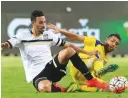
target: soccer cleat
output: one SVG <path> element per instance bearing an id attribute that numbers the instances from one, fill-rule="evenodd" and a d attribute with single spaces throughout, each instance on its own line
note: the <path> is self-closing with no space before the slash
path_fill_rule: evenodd
<path id="1" fill-rule="evenodd" d="M 100 82 L 95 78 L 92 79 L 88 81 L 87 82 L 87 86 L 90 87 L 96 87 L 100 89 L 104 89 L 104 88 L 108 87 L 108 83 L 104 82 L 100 83 L 102 82 Z"/>
<path id="2" fill-rule="evenodd" d="M 67 92 L 73 92 L 80 91 L 80 89 L 79 85 L 74 82 L 70 83 L 69 87 L 67 87 Z"/>
<path id="3" fill-rule="evenodd" d="M 117 64 L 112 64 L 110 65 L 105 67 L 101 69 L 99 70 L 101 71 L 96 72 L 96 76 L 102 76 L 109 72 L 115 72 L 113 71 L 117 70 L 118 66 Z"/>
<path id="4" fill-rule="evenodd" d="M 67 90 L 67 89 L 61 86 L 57 83 L 52 84 L 56 87 L 61 89 L 61 92 L 66 92 Z"/>

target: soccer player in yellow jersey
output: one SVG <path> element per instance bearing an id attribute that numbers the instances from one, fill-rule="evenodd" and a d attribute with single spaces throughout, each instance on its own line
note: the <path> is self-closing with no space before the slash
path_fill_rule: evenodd
<path id="1" fill-rule="evenodd" d="M 102 83 L 102 81 L 105 82 L 99 78 L 103 74 L 99 74 L 102 73 L 102 68 L 103 70 L 105 69 L 105 71 L 106 72 L 110 70 L 108 70 L 110 67 L 115 67 L 117 68 L 117 67 L 116 63 L 114 66 L 112 65 L 108 66 L 106 69 L 105 68 L 104 66 L 105 66 L 108 60 L 107 55 L 110 52 L 114 51 L 118 46 L 121 40 L 120 36 L 117 34 L 113 34 L 109 35 L 107 39 L 106 39 L 104 44 L 100 42 L 100 41 L 93 37 L 83 36 L 78 35 L 56 27 L 55 25 L 49 24 L 48 27 L 53 29 L 57 32 L 61 32 L 59 33 L 63 34 L 69 38 L 69 39 L 78 41 L 84 44 L 84 46 L 83 50 L 91 51 L 98 50 L 99 52 L 99 54 L 94 55 L 90 56 L 86 54 L 80 53 L 79 55 L 81 58 L 85 63 L 88 67 L 93 76 L 98 78 Z M 87 87 L 85 83 L 86 79 L 84 77 L 81 73 L 81 72 L 76 69 L 72 64 L 70 67 L 70 72 L 73 79 L 75 83 L 71 85 L 74 87 L 69 88 L 69 91 L 73 91 L 74 88 L 76 88 L 82 91 L 95 91 L 99 90 L 98 88 L 94 87 Z M 113 72 L 114 70 L 114 68 L 113 68 Z M 107 69 L 107 71 L 106 70 Z"/>

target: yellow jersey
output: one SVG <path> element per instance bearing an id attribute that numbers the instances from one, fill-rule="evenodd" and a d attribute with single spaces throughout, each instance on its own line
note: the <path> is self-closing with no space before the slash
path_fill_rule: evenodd
<path id="1" fill-rule="evenodd" d="M 96 77 L 95 74 L 95 72 L 99 71 L 102 67 L 103 68 L 106 63 L 107 63 L 108 59 L 106 55 L 105 54 L 104 46 L 103 45 L 100 41 L 95 39 L 94 37 L 90 37 L 84 36 L 84 47 L 83 49 L 87 51 L 90 51 L 97 50 L 101 53 L 92 56 L 86 55 L 88 54 L 80 53 L 79 55 L 81 58 L 85 63 L 94 77 Z M 75 83 L 80 84 L 85 84 L 86 79 L 85 78 L 81 73 L 80 71 L 76 69 L 72 64 L 70 67 L 70 72 L 73 79 Z M 102 80 L 98 79 L 101 81 L 104 81 Z"/>

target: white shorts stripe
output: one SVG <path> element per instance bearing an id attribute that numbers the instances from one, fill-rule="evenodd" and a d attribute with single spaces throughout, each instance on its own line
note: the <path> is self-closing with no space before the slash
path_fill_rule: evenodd
<path id="1" fill-rule="evenodd" d="M 53 58 L 53 63 L 56 69 L 57 66 Z"/>

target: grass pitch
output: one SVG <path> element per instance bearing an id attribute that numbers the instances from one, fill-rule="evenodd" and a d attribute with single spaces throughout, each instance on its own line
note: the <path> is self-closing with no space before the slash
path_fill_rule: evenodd
<path id="1" fill-rule="evenodd" d="M 87 92 L 69 93 L 40 93 L 36 92 L 36 91 L 33 86 L 32 83 L 28 84 L 25 79 L 24 68 L 23 70 L 22 62 L 20 57 L 15 57 L 11 56 L 9 57 L 1 57 L 1 98 L 128 98 L 128 91 L 125 92 L 120 95 L 112 93 L 104 92 Z M 115 72 L 106 74 L 103 78 L 104 80 L 109 81 L 113 76 L 117 76 L 120 75 L 125 76 L 128 80 L 128 56 L 127 58 L 123 58 L 117 57 L 119 58 L 110 58 L 108 64 L 113 63 L 115 63 L 119 65 L 119 69 L 116 71 Z M 69 84 L 72 80 L 69 73 L 68 74 L 68 75 L 63 78 L 59 83 L 60 84 L 63 86 L 68 86 Z"/>

